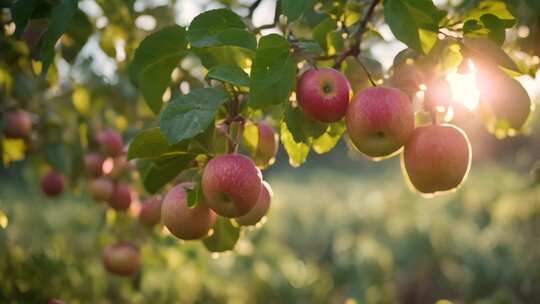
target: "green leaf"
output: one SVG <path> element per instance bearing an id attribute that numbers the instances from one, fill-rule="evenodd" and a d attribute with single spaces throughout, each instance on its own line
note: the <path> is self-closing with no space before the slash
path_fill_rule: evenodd
<path id="1" fill-rule="evenodd" d="M 306 161 L 308 155 L 310 150 L 310 146 L 306 143 L 302 142 L 297 143 L 294 139 L 292 134 L 289 130 L 286 123 L 282 121 L 280 131 L 280 137 L 286 151 L 289 157 L 289 161 L 290 165 L 294 167 L 298 167 Z"/>
<path id="2" fill-rule="evenodd" d="M 426 53 L 430 51 L 436 41 L 439 22 L 446 16 L 446 12 L 437 9 L 431 0 L 386 0 L 384 3 L 384 13 L 385 19 L 395 37 L 404 43 L 412 49 Z"/>
<path id="3" fill-rule="evenodd" d="M 318 42 L 312 40 L 308 40 L 302 39 L 294 43 L 295 52 L 300 55 L 303 56 L 316 56 L 321 55 L 324 51 Z"/>
<path id="4" fill-rule="evenodd" d="M 313 140 L 313 144 L 312 147 L 315 152 L 319 154 L 327 153 L 335 147 L 345 130 L 345 124 L 342 122 L 331 123 L 330 125 L 325 133 L 321 136 Z"/>
<path id="5" fill-rule="evenodd" d="M 148 192 L 153 194 L 157 192 L 176 177 L 179 173 L 189 167 L 190 162 L 193 160 L 193 155 L 186 154 L 170 158 L 165 158 L 161 161 L 151 162 L 142 170 L 141 174 L 143 177 L 143 185 Z"/>
<path id="6" fill-rule="evenodd" d="M 167 142 L 165 138 L 161 133 L 159 128 L 156 127 L 143 130 L 136 135 L 131 142 L 128 149 L 128 160 L 139 158 L 156 158 L 165 155 L 173 155 L 184 154 L 187 149 L 187 143 L 182 142 L 174 146 L 170 146 Z"/>
<path id="7" fill-rule="evenodd" d="M 170 75 L 179 62 L 187 53 L 187 45 L 185 29 L 179 26 L 170 26 L 151 34 L 144 39 L 136 50 L 134 57 L 129 67 L 129 72 L 131 80 L 138 85 L 144 97 L 147 104 L 154 113 L 158 113 L 162 105 L 162 98 L 163 94 L 170 83 Z"/>
<path id="8" fill-rule="evenodd" d="M 484 14 L 481 18 L 481 20 L 484 25 L 489 31 L 488 37 L 499 45 L 503 44 L 505 40 L 505 33 L 507 28 L 513 27 L 515 23 L 514 20 L 506 20 L 500 19 L 496 16 L 492 14 Z"/>
<path id="9" fill-rule="evenodd" d="M 295 142 L 298 143 L 303 143 L 310 144 L 312 139 L 316 138 L 322 135 L 328 129 L 328 124 L 318 122 L 312 119 L 305 114 L 299 107 L 294 108 L 290 106 L 286 111 L 284 121 L 287 125 L 287 129 L 289 130 L 292 135 Z"/>
<path id="10" fill-rule="evenodd" d="M 188 207 L 193 208 L 199 203 L 203 200 L 203 195 L 201 183 L 201 179 L 200 174 L 194 188 L 192 189 L 188 189 L 187 192 L 188 196 L 187 197 L 187 201 Z"/>
<path id="11" fill-rule="evenodd" d="M 335 19 L 329 17 L 324 20 L 314 27 L 313 32 L 313 39 L 318 42 L 321 47 L 325 50 L 328 48 L 327 43 L 327 35 L 334 30 L 337 29 L 337 23 Z"/>
<path id="12" fill-rule="evenodd" d="M 234 226 L 231 220 L 226 218 L 221 217 L 217 217 L 216 221 L 213 227 L 213 234 L 207 238 L 203 239 L 203 244 L 209 251 L 214 252 L 223 252 L 233 250 L 240 236 L 240 230 L 238 227 Z"/>
<path id="13" fill-rule="evenodd" d="M 478 38 L 465 38 L 463 42 L 466 48 L 467 54 L 473 58 L 482 61 L 490 61 L 512 71 L 520 73 L 520 72 L 517 66 L 510 56 L 505 53 L 496 43 L 487 38 L 480 37 Z"/>
<path id="14" fill-rule="evenodd" d="M 222 65 L 211 68 L 208 72 L 207 78 L 223 81 L 237 86 L 249 86 L 249 80 L 250 82 L 249 76 L 246 72 L 237 66 L 231 66 Z"/>
<path id="15" fill-rule="evenodd" d="M 86 43 L 93 31 L 93 26 L 87 15 L 81 10 L 77 9 L 71 23 L 67 29 L 65 35 L 69 40 L 67 41 L 63 39 L 64 42 L 62 46 L 62 55 L 67 62 L 73 63 L 77 56 L 80 51 Z"/>
<path id="16" fill-rule="evenodd" d="M 515 20 L 515 16 L 513 15 L 506 2 L 501 0 L 481 0 L 483 1 L 478 1 L 478 5 L 463 14 L 463 20 L 467 20 L 472 19 L 480 20 L 481 17 L 486 14 L 491 14 L 502 20 Z"/>
<path id="17" fill-rule="evenodd" d="M 42 63 L 42 71 L 44 74 L 47 72 L 49 65 L 53 62 L 55 54 L 55 47 L 56 43 L 68 28 L 72 18 L 76 12 L 78 7 L 78 0 L 65 0 L 53 8 L 48 29 L 44 35 L 40 52 L 40 59 Z"/>
<path id="18" fill-rule="evenodd" d="M 282 36 L 275 34 L 262 37 L 260 41 L 253 64 L 251 72 L 250 97 L 249 102 L 252 107 L 257 108 L 263 108 L 267 106 L 280 104 L 288 101 L 289 96 L 295 85 L 297 68 L 291 53 L 288 41 Z"/>
<path id="19" fill-rule="evenodd" d="M 214 120 L 214 116 L 221 105 L 229 99 L 229 94 L 223 90 L 215 88 L 198 88 L 185 95 L 179 96 L 169 103 L 161 114 L 160 123 L 160 128 L 166 139 L 169 144 L 176 144 L 182 140 L 191 138 L 203 132 Z"/>
<path id="20" fill-rule="evenodd" d="M 201 62 L 205 68 L 210 69 L 214 67 L 219 65 L 238 66 L 242 68 L 247 68 L 251 66 L 253 55 L 254 57 L 254 51 L 248 49 L 235 46 L 215 46 L 217 47 L 197 48 L 192 49 L 199 58 Z"/>
<path id="21" fill-rule="evenodd" d="M 59 143 L 51 143 L 46 146 L 46 151 L 45 149 L 47 161 L 57 170 L 65 174 L 66 175 L 70 175 L 71 169 L 71 162 L 72 160 L 70 152 L 68 148 L 65 144 Z"/>
<path id="22" fill-rule="evenodd" d="M 14 33 L 17 37 L 21 35 L 24 31 L 29 20 L 38 4 L 39 0 L 18 0 L 11 6 L 10 10 L 12 19 L 16 26 L 15 33 Z"/>
<path id="23" fill-rule="evenodd" d="M 281 0 L 281 9 L 283 14 L 288 17 L 288 22 L 292 22 L 296 20 L 301 17 L 304 12 L 313 6 L 313 0 Z"/>

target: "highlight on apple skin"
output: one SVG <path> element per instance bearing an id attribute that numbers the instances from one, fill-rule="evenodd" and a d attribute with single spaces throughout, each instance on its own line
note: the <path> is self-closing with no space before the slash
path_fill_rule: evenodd
<path id="1" fill-rule="evenodd" d="M 471 147 L 467 135 L 460 129 L 455 126 L 446 124 L 439 125 L 428 125 L 417 128 L 405 146 L 402 158 L 402 171 L 404 176 L 417 191 L 426 196 L 432 196 L 452 190 L 457 189 L 465 179 L 470 168 L 471 160 Z"/>
<path id="2" fill-rule="evenodd" d="M 86 154 L 85 153 L 84 159 L 85 169 L 87 173 L 90 177 L 98 177 L 102 175 L 103 173 L 103 164 L 105 160 L 103 156 L 100 154 L 96 152 L 90 152 Z"/>
<path id="3" fill-rule="evenodd" d="M 279 146 L 279 138 L 275 130 L 264 121 L 257 122 L 258 134 L 258 141 L 257 145 L 253 159 L 255 163 L 258 167 L 262 169 L 266 168 L 271 165 L 275 162 L 275 157 L 277 153 Z"/>
<path id="4" fill-rule="evenodd" d="M 120 134 L 116 131 L 112 129 L 105 129 L 97 134 L 96 138 L 98 142 L 103 148 L 107 155 L 114 157 L 120 156 L 120 155 L 124 154 L 124 143 L 122 138 Z"/>
<path id="5" fill-rule="evenodd" d="M 89 187 L 89 191 L 93 199 L 98 202 L 102 202 L 110 200 L 114 190 L 114 184 L 112 180 L 108 177 L 103 176 L 90 181 Z"/>
<path id="6" fill-rule="evenodd" d="M 340 72 L 331 68 L 314 68 L 303 73 L 298 80 L 296 92 L 298 102 L 301 108 L 312 118 L 318 121 L 327 123 L 339 121 L 345 116 L 350 97 L 350 85 L 346 77 Z"/>
<path id="7" fill-rule="evenodd" d="M 398 152 L 408 139 L 414 130 L 415 120 L 413 106 L 412 102 L 405 93 L 398 89 L 386 87 L 371 87 L 360 92 L 354 97 L 347 111 L 346 124 L 348 134 L 353 144 L 359 151 L 376 160 L 391 156 Z"/>
<path id="8" fill-rule="evenodd" d="M 229 218 L 236 218 L 247 214 L 256 204 L 258 200 L 262 185 L 262 176 L 260 171 L 251 159 L 241 154 L 230 154 L 216 156 L 207 163 L 202 176 L 202 187 L 205 199 L 205 203 L 215 212 L 219 215 Z"/>
<path id="9" fill-rule="evenodd" d="M 161 213 L 161 218 L 163 223 L 171 233 L 176 237 L 183 240 L 195 240 L 200 239 L 208 235 L 216 220 L 216 214 L 202 202 L 197 202 L 196 206 L 192 208 L 188 207 L 186 187 L 193 186 L 189 184 L 179 184 L 172 188 L 167 194 L 162 202 Z"/>
<path id="10" fill-rule="evenodd" d="M 41 178 L 41 189 L 44 194 L 49 197 L 55 197 L 59 195 L 63 192 L 65 185 L 65 180 L 63 175 L 58 172 L 52 170 L 47 173 Z"/>
<path id="11" fill-rule="evenodd" d="M 110 207 L 117 211 L 123 211 L 128 210 L 130 206 L 132 201 L 132 192 L 131 187 L 127 184 L 121 183 L 117 183 L 114 185 L 114 189 L 108 201 Z"/>
<path id="12" fill-rule="evenodd" d="M 7 138 L 25 138 L 31 133 L 32 129 L 32 121 L 30 116 L 27 111 L 21 110 L 15 110 L 5 113 L 5 120 L 4 133 Z"/>
<path id="13" fill-rule="evenodd" d="M 157 225 L 161 220 L 161 216 L 162 202 L 160 196 L 154 196 L 147 199 L 142 203 L 139 215 L 139 221 L 147 226 L 151 227 Z"/>
<path id="14" fill-rule="evenodd" d="M 239 225 L 244 226 L 251 226 L 255 225 L 260 222 L 263 217 L 267 214 L 270 206 L 272 197 L 273 197 L 273 192 L 271 187 L 269 183 L 265 181 L 262 182 L 262 187 L 258 202 L 257 203 L 254 208 L 245 215 L 237 218 L 235 220 Z"/>
<path id="15" fill-rule="evenodd" d="M 127 242 L 119 242 L 119 243 L 107 246 L 104 250 L 103 257 L 103 263 L 106 270 L 115 275 L 128 277 L 135 275 L 139 271 L 141 262 L 141 256 L 139 248 L 134 244 Z"/>

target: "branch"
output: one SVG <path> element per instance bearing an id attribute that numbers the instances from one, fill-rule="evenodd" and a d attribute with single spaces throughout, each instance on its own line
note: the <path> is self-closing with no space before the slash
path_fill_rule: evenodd
<path id="1" fill-rule="evenodd" d="M 263 0 L 256 0 L 250 5 L 248 9 L 249 9 L 249 13 L 248 13 L 247 17 L 251 19 L 253 15 L 254 11 L 255 11 L 262 1 Z"/>

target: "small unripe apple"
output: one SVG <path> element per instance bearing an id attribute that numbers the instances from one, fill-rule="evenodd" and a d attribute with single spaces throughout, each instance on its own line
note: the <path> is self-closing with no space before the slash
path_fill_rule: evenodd
<path id="1" fill-rule="evenodd" d="M 412 103 L 405 93 L 398 89 L 386 87 L 372 87 L 362 91 L 355 96 L 347 111 L 346 121 L 346 125 L 349 136 L 355 147 L 361 152 L 372 158 L 379 158 L 391 156 L 403 146 L 414 130 L 415 121 L 413 107 Z"/>
<path id="2" fill-rule="evenodd" d="M 121 156 L 124 152 L 124 145 L 122 137 L 119 133 L 112 129 L 106 129 L 100 132 L 99 132 L 97 136 L 97 140 L 103 148 L 107 155 L 114 157 Z"/>
<path id="3" fill-rule="evenodd" d="M 202 187 L 206 202 L 209 207 L 219 215 L 230 218 L 234 218 L 242 216 L 246 214 L 254 207 L 258 200 L 262 185 L 262 178 L 261 173 L 252 160 L 244 155 L 236 154 L 216 156 L 208 162 L 204 170 L 202 178 Z"/>
<path id="4" fill-rule="evenodd" d="M 298 80 L 296 93 L 298 102 L 300 106 L 309 116 L 318 121 L 323 122 L 335 122 L 341 120 L 345 115 L 350 97 L 350 86 L 346 77 L 340 72 L 331 68 L 315 68 L 304 72 Z"/>
<path id="5" fill-rule="evenodd" d="M 31 133 L 32 129 L 32 123 L 30 115 L 26 111 L 22 110 L 16 110 L 5 113 L 5 125 L 4 132 L 6 137 L 11 138 L 22 138 L 26 137 Z"/>
<path id="6" fill-rule="evenodd" d="M 272 197 L 273 197 L 273 192 L 271 186 L 265 181 L 263 181 L 263 186 L 260 193 L 259 199 L 257 203 L 254 208 L 245 215 L 235 219 L 238 224 L 242 226 L 249 226 L 256 225 L 267 213 L 269 209 Z"/>
<path id="7" fill-rule="evenodd" d="M 65 181 L 63 175 L 53 170 L 51 170 L 41 178 L 41 187 L 42 191 L 46 196 L 51 197 L 55 197 L 62 193 L 65 185 Z"/>
<path id="8" fill-rule="evenodd" d="M 254 160 L 256 164 L 259 168 L 263 169 L 271 165 L 275 162 L 275 157 L 279 146 L 278 141 L 279 139 L 277 134 L 272 127 L 270 127 L 265 121 L 261 121 L 257 123 L 258 131 L 258 141 L 257 146 L 255 150 Z"/>
<path id="9" fill-rule="evenodd" d="M 160 222 L 161 218 L 161 209 L 162 205 L 161 198 L 157 196 L 152 197 L 147 199 L 142 203 L 139 215 L 139 221 L 148 226 L 155 226 Z"/>
<path id="10" fill-rule="evenodd" d="M 111 197 L 113 193 L 114 189 L 114 184 L 112 180 L 107 177 L 103 176 L 91 181 L 89 185 L 89 190 L 91 195 L 94 200 L 100 202 L 104 201 L 108 201 Z"/>
<path id="11" fill-rule="evenodd" d="M 121 242 L 119 243 L 107 246 L 104 250 L 103 257 L 103 262 L 106 270 L 113 274 L 121 276 L 131 276 L 135 274 L 139 271 L 141 260 L 141 256 L 139 248 L 135 245 L 131 243 L 125 242 Z"/>
<path id="12" fill-rule="evenodd" d="M 187 194 L 185 188 L 186 184 L 179 184 L 172 188 L 165 197 L 162 204 L 161 213 L 162 222 L 172 234 L 178 238 L 185 240 L 194 240 L 204 238 L 213 226 L 216 220 L 216 214 L 202 202 L 197 202 L 196 206 L 192 208 L 189 207 L 187 201 Z"/>
<path id="13" fill-rule="evenodd" d="M 102 175 L 103 173 L 103 162 L 105 161 L 104 157 L 100 154 L 95 152 L 89 152 L 91 153 L 87 153 L 84 157 L 84 162 L 86 171 L 89 176 L 94 177 L 98 177 Z"/>
<path id="14" fill-rule="evenodd" d="M 408 178 L 414 188 L 421 193 L 433 195 L 442 192 L 448 191 L 457 188 L 465 178 L 470 167 L 471 161 L 471 149 L 469 141 L 465 133 L 460 129 L 452 125 L 442 124 L 444 125 L 433 125 L 423 126 L 416 129 L 413 134 L 405 145 L 402 161 L 402 170 L 405 177 Z"/>
<path id="15" fill-rule="evenodd" d="M 114 187 L 112 194 L 109 199 L 108 202 L 111 208 L 115 209 L 117 211 L 123 211 L 129 209 L 132 201 L 132 191 L 130 186 L 126 184 L 122 183 L 117 183 Z"/>

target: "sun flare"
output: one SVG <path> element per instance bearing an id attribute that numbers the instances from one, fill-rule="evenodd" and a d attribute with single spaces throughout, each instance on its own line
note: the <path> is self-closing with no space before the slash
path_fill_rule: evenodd
<path id="1" fill-rule="evenodd" d="M 469 109 L 472 110 L 476 109 L 479 103 L 480 92 L 477 86 L 476 79 L 476 73 L 474 65 L 471 60 L 468 62 L 469 70 L 466 74 L 461 74 L 456 71 L 452 71 L 446 76 L 446 80 L 449 82 L 451 89 L 451 93 L 454 101 L 458 102 L 462 104 Z"/>

